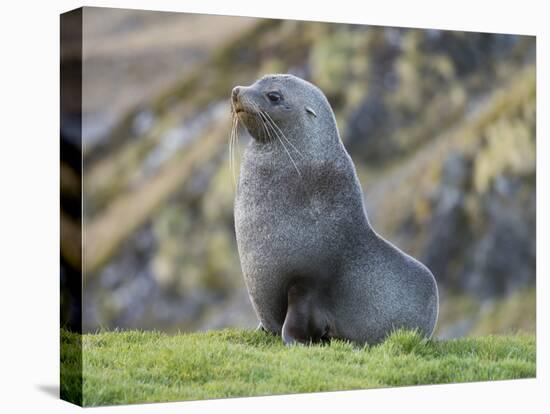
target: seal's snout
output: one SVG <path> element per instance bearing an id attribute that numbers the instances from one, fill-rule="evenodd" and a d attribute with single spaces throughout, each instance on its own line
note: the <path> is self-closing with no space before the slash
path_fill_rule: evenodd
<path id="1" fill-rule="evenodd" d="M 241 86 L 238 86 L 234 87 L 231 93 L 231 97 L 232 107 L 235 113 L 238 114 L 244 111 L 240 98 L 243 92 L 243 87 Z"/>
<path id="2" fill-rule="evenodd" d="M 234 104 L 238 102 L 239 95 L 241 90 L 241 87 L 239 86 L 237 86 L 233 88 L 231 96 L 232 97 L 232 101 Z"/>

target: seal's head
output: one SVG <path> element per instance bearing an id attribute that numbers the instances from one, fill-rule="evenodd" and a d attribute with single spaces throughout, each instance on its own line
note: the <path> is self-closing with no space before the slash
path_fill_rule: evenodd
<path id="1" fill-rule="evenodd" d="M 277 135 L 292 135 L 293 131 L 300 131 L 311 129 L 311 125 L 317 119 L 321 119 L 329 113 L 330 118 L 334 119 L 330 106 L 323 93 L 314 85 L 293 75 L 285 74 L 277 74 L 275 75 L 266 75 L 250 86 L 237 86 L 232 90 L 231 99 L 232 111 L 256 141 L 261 142 L 267 142 L 277 139 Z"/>

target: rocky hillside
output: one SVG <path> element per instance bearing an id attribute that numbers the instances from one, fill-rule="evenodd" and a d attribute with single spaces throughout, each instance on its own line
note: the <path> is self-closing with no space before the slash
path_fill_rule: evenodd
<path id="1" fill-rule="evenodd" d="M 322 88 L 334 108 L 342 138 L 357 166 L 364 189 L 369 217 L 377 232 L 430 266 L 441 288 L 441 311 L 438 335 L 444 337 L 516 330 L 534 331 L 535 305 L 535 41 L 533 37 L 271 20 L 242 23 L 241 18 L 225 18 L 242 28 L 204 59 L 188 68 L 178 77 L 125 112 L 90 151 L 84 163 L 85 231 L 84 329 L 88 331 L 101 327 L 196 330 L 229 326 L 252 327 L 257 323 L 244 287 L 236 249 L 232 211 L 234 192 L 228 158 L 230 119 L 228 97 L 233 85 L 249 84 L 265 73 L 289 72 L 308 79 Z M 247 143 L 246 131 L 241 131 L 241 147 Z"/>

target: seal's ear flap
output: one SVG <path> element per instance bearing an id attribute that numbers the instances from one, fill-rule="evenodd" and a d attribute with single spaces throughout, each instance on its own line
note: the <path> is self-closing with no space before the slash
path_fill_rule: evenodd
<path id="1" fill-rule="evenodd" d="M 317 115 L 313 109 L 311 107 L 307 106 L 305 108 L 306 112 L 307 112 L 315 117 L 317 117 Z"/>

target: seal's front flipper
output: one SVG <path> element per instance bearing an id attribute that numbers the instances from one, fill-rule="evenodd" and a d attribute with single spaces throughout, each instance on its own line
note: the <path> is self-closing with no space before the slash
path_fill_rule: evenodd
<path id="1" fill-rule="evenodd" d="M 306 344 L 319 342 L 327 338 L 328 329 L 326 318 L 319 305 L 318 300 L 314 291 L 303 284 L 296 283 L 290 286 L 288 290 L 288 305 L 285 319 L 282 330 L 282 337 L 285 345 L 290 345 L 296 343 Z"/>

